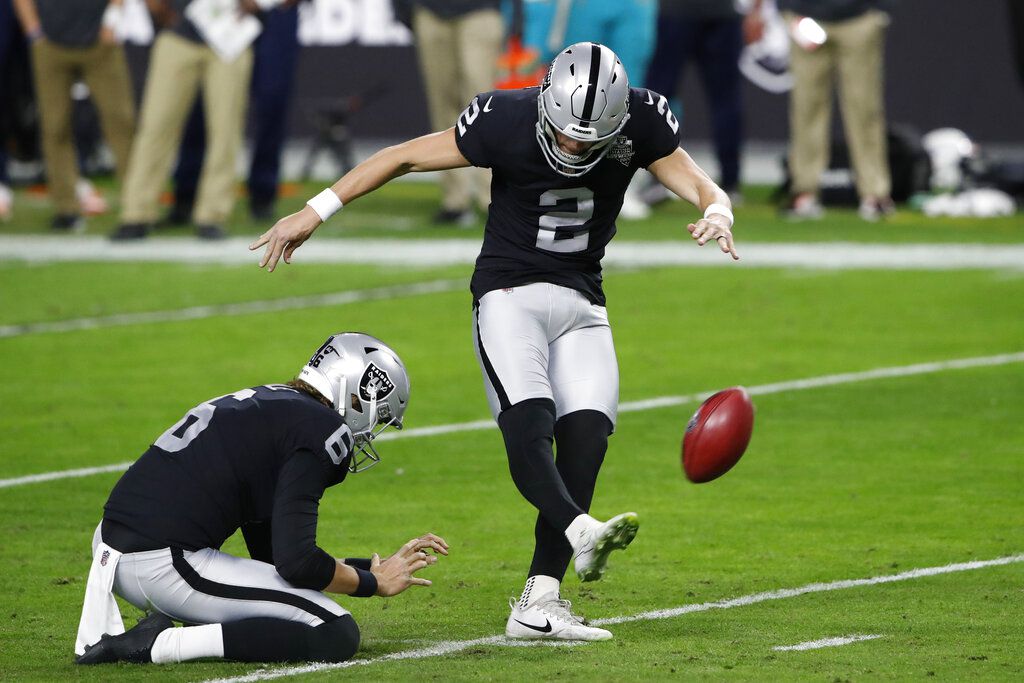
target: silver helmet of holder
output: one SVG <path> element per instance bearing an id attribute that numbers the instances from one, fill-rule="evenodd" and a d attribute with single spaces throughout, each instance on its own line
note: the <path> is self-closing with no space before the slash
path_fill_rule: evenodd
<path id="1" fill-rule="evenodd" d="M 378 339 L 367 334 L 346 332 L 333 335 L 317 350 L 297 377 L 312 386 L 331 402 L 352 432 L 354 440 L 353 449 L 348 468 L 351 473 L 363 471 L 380 461 L 372 441 L 390 425 L 401 430 L 403 416 L 408 404 L 410 384 L 404 365 L 395 352 Z"/>
<path id="2" fill-rule="evenodd" d="M 587 42 L 572 44 L 554 58 L 542 84 L 538 98 L 538 122 L 536 128 L 536 138 L 550 167 L 563 176 L 576 177 L 583 175 L 597 165 L 608 151 L 629 118 L 629 84 L 625 70 L 615 53 L 603 45 Z M 556 132 L 577 141 L 593 143 L 585 153 L 576 155 L 565 152 L 557 143 Z"/>

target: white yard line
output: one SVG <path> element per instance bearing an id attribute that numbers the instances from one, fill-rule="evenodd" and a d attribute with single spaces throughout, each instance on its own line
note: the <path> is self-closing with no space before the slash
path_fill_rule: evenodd
<path id="1" fill-rule="evenodd" d="M 949 370 L 983 367 L 991 367 L 1024 362 L 1024 352 L 1004 354 L 873 369 L 866 371 L 836 374 L 747 387 L 747 391 L 752 395 L 765 395 L 888 378 L 895 378 L 934 373 Z M 475 421 L 394 431 L 383 434 L 378 440 L 383 441 L 410 438 L 415 438 L 495 428 L 493 420 L 487 419 Z M 57 471 L 0 480 L 0 489 L 47 481 L 125 470 L 132 463 L 121 463 L 105 466 Z M 704 400 L 715 391 L 708 391 L 695 394 L 676 396 L 667 396 L 619 404 L 619 413 L 636 412 L 695 403 Z"/>
<path id="2" fill-rule="evenodd" d="M 787 646 L 776 646 L 771 649 L 778 651 L 801 651 L 831 647 L 835 647 L 863 641 L 878 639 L 884 637 L 883 635 L 873 634 L 862 635 L 860 634 L 853 634 L 847 636 L 828 638 L 804 642 L 798 644 Z"/>
<path id="3" fill-rule="evenodd" d="M 667 619 L 693 613 L 747 606 L 771 600 L 786 599 L 814 593 L 877 585 L 1024 562 L 1024 555 L 1014 555 L 990 560 L 961 563 L 912 570 L 893 575 L 811 584 L 799 587 L 754 594 L 726 600 L 682 606 L 677 608 L 647 612 L 634 615 L 594 620 L 590 623 L 597 625 L 605 625 L 639 621 Z M 261 669 L 244 676 L 214 680 L 206 683 L 239 683 L 260 681 L 309 673 L 321 672 L 405 659 L 420 659 L 443 656 L 457 653 L 473 647 L 500 645 L 506 640 L 500 635 L 469 640 L 443 642 L 429 647 L 394 653 L 378 657 L 333 664 L 312 664 L 303 666 L 274 669 Z M 879 636 L 860 636 L 861 639 Z"/>
<path id="4" fill-rule="evenodd" d="M 658 242 L 612 241 L 602 262 L 611 267 L 644 267 L 686 265 L 720 267 L 786 267 L 828 269 L 901 269 L 924 270 L 985 269 L 1024 270 L 1024 245 L 931 244 L 801 243 L 741 243 L 738 248 L 743 259 L 735 264 L 714 248 L 699 248 L 681 235 L 679 240 Z M 134 243 L 114 243 L 100 236 L 10 236 L 0 236 L 0 259 L 41 263 L 64 262 L 175 262 L 182 263 L 257 264 L 258 254 L 248 250 L 249 238 L 235 238 L 214 242 L 177 238 L 154 238 Z M 324 237 L 307 242 L 296 255 L 295 264 L 334 263 L 417 266 L 469 265 L 474 262 L 480 250 L 481 239 L 396 239 L 328 238 Z"/>
<path id="5" fill-rule="evenodd" d="M 0 325 L 0 338 L 6 338 L 39 333 L 55 333 L 140 324 L 169 322 L 254 314 L 340 305 L 418 295 L 464 290 L 468 290 L 468 279 L 444 279 L 423 282 L 366 289 L 256 301 L 190 307 L 181 309 L 127 313 L 55 321 L 7 325 Z"/>

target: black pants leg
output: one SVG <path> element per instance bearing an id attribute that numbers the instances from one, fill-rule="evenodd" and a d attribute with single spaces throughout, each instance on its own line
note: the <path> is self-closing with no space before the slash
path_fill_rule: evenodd
<path id="1" fill-rule="evenodd" d="M 351 615 L 344 615 L 315 627 L 297 622 L 272 618 L 255 618 L 226 623 L 222 625 L 225 658 L 237 661 L 268 662 L 341 662 L 350 659 L 358 649 L 360 636 L 358 627 Z"/>
<path id="2" fill-rule="evenodd" d="M 612 424 L 602 412 L 591 410 L 572 412 L 558 420 L 554 428 L 557 456 L 556 465 L 558 473 L 572 499 L 583 512 L 589 511 L 596 484 L 596 480 L 606 452 L 608 437 L 612 430 Z M 559 527 L 550 523 L 549 519 L 539 515 L 535 527 L 536 546 L 529 575 L 541 574 L 559 579 L 563 577 L 571 558 L 572 548 L 563 534 L 567 524 Z"/>

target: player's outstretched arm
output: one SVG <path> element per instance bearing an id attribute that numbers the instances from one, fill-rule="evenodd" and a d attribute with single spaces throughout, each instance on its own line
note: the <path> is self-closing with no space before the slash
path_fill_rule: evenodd
<path id="1" fill-rule="evenodd" d="M 674 152 L 653 162 L 648 169 L 665 187 L 699 207 L 704 214 L 703 218 L 686 226 L 691 236 L 701 246 L 710 241 L 715 240 L 722 252 L 729 254 L 735 260 L 739 259 L 733 240 L 732 230 L 733 218 L 729 197 L 693 160 L 683 149 L 677 148 Z"/>
<path id="2" fill-rule="evenodd" d="M 281 257 L 290 264 L 292 253 L 312 235 L 319 225 L 344 205 L 380 187 L 389 181 L 406 173 L 441 170 L 464 167 L 471 165 L 460 152 L 456 144 L 454 128 L 424 136 L 383 149 L 355 167 L 329 188 L 318 195 L 299 211 L 283 218 L 249 246 L 250 251 L 266 247 L 259 264 L 272 273 Z"/>

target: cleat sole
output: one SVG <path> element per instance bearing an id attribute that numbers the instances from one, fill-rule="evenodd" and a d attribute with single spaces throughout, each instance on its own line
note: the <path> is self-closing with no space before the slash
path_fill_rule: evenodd
<path id="1" fill-rule="evenodd" d="M 590 566 L 584 570 L 576 572 L 578 577 L 583 583 L 602 579 L 606 569 L 608 556 L 614 550 L 625 549 L 636 536 L 639 525 L 639 517 L 634 513 L 623 513 L 607 533 L 595 544 L 594 559 Z"/>

